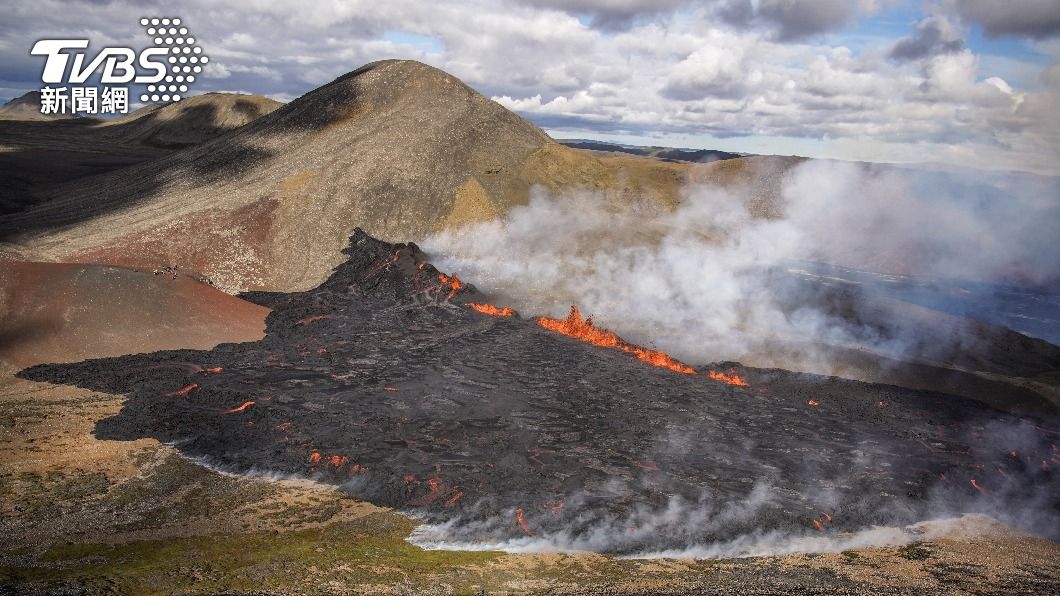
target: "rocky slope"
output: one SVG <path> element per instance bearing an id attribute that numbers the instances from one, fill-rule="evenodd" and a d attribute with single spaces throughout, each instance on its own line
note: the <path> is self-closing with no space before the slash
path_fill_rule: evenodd
<path id="1" fill-rule="evenodd" d="M 417 62 L 389 60 L 366 65 L 230 133 L 164 158 L 53 190 L 49 202 L 9 220 L 0 231 L 23 254 L 41 260 L 176 265 L 205 274 L 226 289 L 304 290 L 322 281 L 341 260 L 341 250 L 354 227 L 361 226 L 384 238 L 417 239 L 443 228 L 495 217 L 526 201 L 530 187 L 606 189 L 619 199 L 666 205 L 676 201 L 680 174 L 662 172 L 659 178 L 642 184 L 640 175 L 625 176 L 623 168 L 553 142 L 544 132 L 443 72 Z M 655 169 L 647 159 L 641 168 Z"/>

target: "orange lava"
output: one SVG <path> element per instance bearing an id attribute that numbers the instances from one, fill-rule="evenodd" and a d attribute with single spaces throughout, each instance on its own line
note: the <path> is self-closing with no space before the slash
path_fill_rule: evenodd
<path id="1" fill-rule="evenodd" d="M 457 491 L 450 497 L 446 500 L 445 505 L 448 506 L 452 506 L 458 502 L 465 494 L 461 491 Z"/>
<path id="2" fill-rule="evenodd" d="M 241 405 L 226 411 L 227 414 L 230 414 L 244 411 L 246 409 L 251 406 L 255 405 L 255 401 L 246 401 Z"/>
<path id="3" fill-rule="evenodd" d="M 811 399 L 807 401 L 807 404 L 814 407 L 819 406 L 819 402 L 816 400 Z"/>
<path id="4" fill-rule="evenodd" d="M 598 346 L 615 348 L 634 355 L 639 359 L 655 366 L 686 374 L 696 374 L 695 370 L 664 353 L 648 349 L 626 342 L 612 332 L 593 326 L 591 317 L 583 320 L 579 309 L 572 305 L 567 318 L 562 320 L 548 317 L 539 317 L 536 322 L 543 328 Z"/>
<path id="5" fill-rule="evenodd" d="M 467 303 L 467 306 L 481 313 L 496 317 L 511 317 L 515 314 L 513 309 L 509 307 L 500 308 L 490 304 L 474 303 Z"/>
<path id="6" fill-rule="evenodd" d="M 309 457 L 309 462 L 314 463 L 320 463 L 322 455 L 317 450 L 313 450 Z"/>
<path id="7" fill-rule="evenodd" d="M 278 430 L 285 431 L 291 428 L 292 424 L 291 422 L 284 422 L 275 426 L 275 429 Z"/>
<path id="8" fill-rule="evenodd" d="M 816 530 L 822 532 L 826 531 L 824 526 L 821 521 L 815 518 L 812 521 L 812 522 Z"/>
<path id="9" fill-rule="evenodd" d="M 983 494 L 988 494 L 986 490 L 978 484 L 976 479 L 972 479 L 971 478 L 970 483 L 974 489 L 975 488 L 978 491 Z"/>
<path id="10" fill-rule="evenodd" d="M 398 389 L 394 387 L 388 386 L 384 386 L 384 391 L 390 392 L 394 392 L 398 391 Z"/>
<path id="11" fill-rule="evenodd" d="M 168 397 L 187 396 L 190 392 L 199 388 L 198 384 L 193 383 L 186 386 L 179 390 L 171 392 L 164 394 L 164 397 Z"/>
<path id="12" fill-rule="evenodd" d="M 725 383 L 731 385 L 745 387 L 749 386 L 747 381 L 730 369 L 729 374 L 713 371 L 708 371 L 707 376 L 713 380 Z"/>
<path id="13" fill-rule="evenodd" d="M 822 511 L 823 512 L 820 512 L 827 522 L 831 523 L 833 520 L 833 516 L 827 513 Z"/>
<path id="14" fill-rule="evenodd" d="M 316 321 L 331 318 L 327 315 L 312 315 L 299 320 L 295 323 L 298 325 L 306 325 Z"/>
<path id="15" fill-rule="evenodd" d="M 524 515 L 524 510 L 521 508 L 517 508 L 515 511 L 516 520 L 523 531 L 527 536 L 534 536 L 537 534 L 528 528 Z"/>
<path id="16" fill-rule="evenodd" d="M 338 468 L 350 462 L 348 458 L 349 457 L 337 455 L 333 455 L 328 458 L 329 463 L 333 466 Z"/>
<path id="17" fill-rule="evenodd" d="M 447 301 L 452 298 L 463 286 L 462 282 L 455 274 L 451 276 L 447 276 L 444 274 L 439 273 L 438 278 L 443 286 L 448 285 L 450 286 L 450 291 L 446 298 Z"/>

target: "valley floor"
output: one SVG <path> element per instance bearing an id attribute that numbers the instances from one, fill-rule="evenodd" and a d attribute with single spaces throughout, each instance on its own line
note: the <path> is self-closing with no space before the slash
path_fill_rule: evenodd
<path id="1" fill-rule="evenodd" d="M 0 593 L 562 593 L 955 594 L 1060 593 L 1060 544 L 1022 535 L 985 519 L 957 524 L 949 536 L 895 548 L 873 548 L 839 553 L 708 561 L 664 560 L 624 560 L 593 554 L 509 554 L 493 552 L 424 551 L 405 541 L 417 522 L 397 513 L 346 497 L 334 488 L 300 480 L 272 480 L 225 475 L 192 463 L 156 440 L 102 441 L 92 436 L 96 421 L 118 413 L 123 397 L 18 379 L 8 373 L 0 377 L 0 556 Z"/>

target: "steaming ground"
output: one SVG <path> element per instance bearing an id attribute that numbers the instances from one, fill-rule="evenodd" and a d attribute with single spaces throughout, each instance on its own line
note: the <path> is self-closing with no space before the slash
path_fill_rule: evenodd
<path id="1" fill-rule="evenodd" d="M 603 325 L 697 363 L 729 359 L 765 366 L 780 366 L 837 375 L 835 348 L 867 351 L 885 358 L 931 362 L 961 359 L 953 353 L 984 352 L 997 333 L 940 313 L 969 316 L 1054 341 L 1060 340 L 1060 246 L 1054 240 L 1060 220 L 1060 181 L 1030 176 L 951 174 L 808 160 L 787 173 L 779 198 L 763 200 L 749 188 L 689 185 L 677 210 L 660 212 L 647 205 L 618 205 L 588 194 L 551 197 L 539 191 L 526 206 L 513 209 L 506 218 L 432 236 L 424 245 L 441 267 L 475 279 L 480 287 L 524 310 L 559 315 L 573 302 Z"/>
<path id="2" fill-rule="evenodd" d="M 486 297 L 434 269 L 415 245 L 393 245 L 356 233 L 348 258 L 322 286 L 303 293 L 250 296 L 272 307 L 264 340 L 201 351 L 184 350 L 34 367 L 19 374 L 25 378 L 130 394 L 120 414 L 97 424 L 96 436 L 117 441 L 153 437 L 219 469 L 263 475 L 298 475 L 341 486 L 352 495 L 422 516 L 430 525 L 416 538 L 424 543 L 592 550 L 643 556 L 667 553 L 734 554 L 819 546 L 883 535 L 874 526 L 900 527 L 934 518 L 982 511 L 1028 531 L 1050 534 L 1060 528 L 1058 426 L 1056 417 L 1016 416 L 961 397 L 776 370 L 717 364 L 686 374 L 652 366 L 619 350 L 588 345 L 516 317 L 493 318 L 463 305 Z M 748 385 L 736 387 L 707 377 L 710 370 L 743 376 Z"/>

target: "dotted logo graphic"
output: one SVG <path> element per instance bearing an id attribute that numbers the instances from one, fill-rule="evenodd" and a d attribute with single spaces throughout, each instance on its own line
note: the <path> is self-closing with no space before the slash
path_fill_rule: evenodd
<path id="1" fill-rule="evenodd" d="M 153 41 L 155 47 L 167 48 L 169 55 L 167 59 L 170 69 L 162 82 L 146 86 L 147 93 L 140 95 L 140 101 L 179 101 L 188 90 L 190 84 L 194 83 L 197 75 L 201 73 L 203 65 L 208 64 L 209 58 L 203 52 L 201 47 L 195 45 L 196 39 L 189 35 L 189 31 L 179 18 L 146 17 L 140 20 L 140 24 L 146 29 L 146 33 Z"/>

